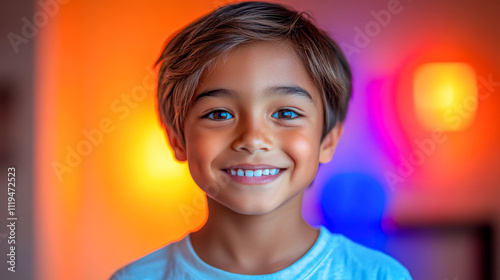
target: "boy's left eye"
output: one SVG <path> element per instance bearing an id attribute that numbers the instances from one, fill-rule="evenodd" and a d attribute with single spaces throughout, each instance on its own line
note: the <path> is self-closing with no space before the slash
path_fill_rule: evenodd
<path id="1" fill-rule="evenodd" d="M 282 109 L 272 114 L 273 119 L 274 118 L 287 119 L 293 119 L 299 117 L 299 114 L 291 110 L 287 109 Z"/>

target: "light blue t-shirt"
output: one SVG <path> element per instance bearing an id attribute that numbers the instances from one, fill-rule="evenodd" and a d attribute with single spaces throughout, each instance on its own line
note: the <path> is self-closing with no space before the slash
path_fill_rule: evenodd
<path id="1" fill-rule="evenodd" d="M 301 258 L 293 264 L 282 270 L 271 274 L 259 275 L 245 275 L 228 272 L 209 265 L 199 258 L 193 249 L 190 240 L 190 235 L 177 242 L 165 246 L 131 263 L 114 273 L 110 280 L 148 280 L 173 279 L 186 280 L 190 279 L 205 280 L 259 280 L 282 279 L 290 280 L 295 279 L 303 280 L 308 279 L 340 279 L 344 280 L 349 279 L 357 280 L 370 279 L 386 279 L 403 280 L 412 279 L 407 269 L 394 259 L 386 254 L 367 248 L 352 241 L 342 235 L 330 233 L 325 227 L 321 227 L 319 237 L 311 249 Z"/>

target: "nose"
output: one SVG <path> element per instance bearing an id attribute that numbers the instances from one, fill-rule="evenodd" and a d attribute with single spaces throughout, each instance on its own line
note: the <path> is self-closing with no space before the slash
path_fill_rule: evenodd
<path id="1" fill-rule="evenodd" d="M 237 132 L 237 136 L 232 144 L 232 148 L 237 151 L 243 151 L 252 154 L 256 153 L 258 151 L 271 151 L 273 142 L 273 137 L 272 132 L 268 124 L 264 121 L 255 116 L 253 117 L 249 117 L 242 119 L 238 125 Z"/>

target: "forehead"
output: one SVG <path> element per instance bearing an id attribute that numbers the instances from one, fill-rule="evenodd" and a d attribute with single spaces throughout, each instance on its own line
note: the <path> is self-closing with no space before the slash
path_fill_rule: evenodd
<path id="1" fill-rule="evenodd" d="M 249 95 L 261 93 L 270 88 L 277 87 L 289 87 L 296 86 L 304 89 L 312 95 L 313 99 L 319 99 L 318 91 L 313 82 L 305 66 L 300 58 L 289 44 L 285 42 L 259 42 L 238 47 L 219 59 L 208 72 L 203 75 L 196 91 L 195 97 L 204 91 L 213 89 L 222 88 L 241 92 L 242 91 Z"/>

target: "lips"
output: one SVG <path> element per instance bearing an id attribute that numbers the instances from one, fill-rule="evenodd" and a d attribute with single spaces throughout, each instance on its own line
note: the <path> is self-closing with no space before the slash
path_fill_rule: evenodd
<path id="1" fill-rule="evenodd" d="M 268 169 L 285 169 L 275 166 L 263 164 L 255 164 L 257 165 L 251 164 L 239 164 L 237 165 L 230 166 L 224 169 L 238 169 L 249 170 Z"/>

